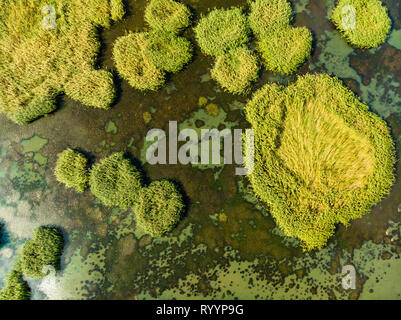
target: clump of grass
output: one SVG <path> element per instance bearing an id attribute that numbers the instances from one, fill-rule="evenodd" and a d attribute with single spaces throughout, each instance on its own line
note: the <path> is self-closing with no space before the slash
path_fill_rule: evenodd
<path id="1" fill-rule="evenodd" d="M 149 4 L 145 10 L 145 20 L 149 25 L 152 29 L 162 31 L 172 32 L 177 33 L 182 30 L 189 26 L 191 14 L 188 8 L 184 5 L 175 1 L 171 0 L 151 0 Z"/>
<path id="2" fill-rule="evenodd" d="M 62 234 L 58 229 L 51 227 L 40 227 L 36 229 L 35 228 L 32 240 L 28 241 L 24 244 L 17 264 L 20 271 L 25 275 L 32 278 L 42 278 L 48 274 L 44 272 L 44 267 L 51 266 L 56 270 L 60 270 L 60 259 L 63 250 L 64 242 Z"/>
<path id="3" fill-rule="evenodd" d="M 351 220 L 362 216 L 388 193 L 394 180 L 393 168 L 395 161 L 394 146 L 386 123 L 373 113 L 338 80 L 327 75 L 308 75 L 298 78 L 297 82 L 285 87 L 277 85 L 267 85 L 258 91 L 246 107 L 247 118 L 255 131 L 255 154 L 254 169 L 249 178 L 254 191 L 258 198 L 267 204 L 278 225 L 287 236 L 296 237 L 302 241 L 305 250 L 320 249 L 334 233 L 336 223 L 347 225 Z"/>
<path id="4" fill-rule="evenodd" d="M 210 55 L 216 58 L 215 65 L 211 71 L 211 75 L 226 91 L 236 94 L 242 94 L 248 89 L 251 83 L 257 79 L 259 67 L 256 57 L 253 54 L 246 46 L 249 40 L 249 31 L 248 20 L 239 7 L 226 10 L 222 9 L 216 9 L 210 12 L 208 16 L 202 18 L 199 23 L 195 28 L 195 35 L 198 43 L 203 53 Z"/>
<path id="5" fill-rule="evenodd" d="M 171 231 L 179 221 L 184 207 L 182 196 L 173 183 L 166 180 L 162 181 L 154 181 L 147 187 L 140 190 L 137 203 L 134 208 L 137 222 L 147 233 L 154 237 L 162 236 Z"/>
<path id="6" fill-rule="evenodd" d="M 145 12 L 145 19 L 149 24 L 151 28 L 150 32 L 131 33 L 116 40 L 113 51 L 113 57 L 118 71 L 123 78 L 133 87 L 140 90 L 157 90 L 165 83 L 165 72 L 175 73 L 179 71 L 188 63 L 192 56 L 192 47 L 190 42 L 184 38 L 178 35 L 181 30 L 189 25 L 190 13 L 187 7 L 172 0 L 151 0 Z"/>
<path id="7" fill-rule="evenodd" d="M 123 152 L 117 152 L 99 161 L 99 163 L 95 164 L 91 170 L 89 182 L 92 193 L 106 206 L 116 206 L 125 209 L 133 205 L 134 202 L 138 196 L 138 192 L 142 187 L 142 183 L 141 174 L 129 159 L 125 158 Z"/>
<path id="8" fill-rule="evenodd" d="M 168 72 L 175 73 L 181 70 L 184 65 L 188 63 L 192 56 L 192 47 L 190 42 L 186 38 L 178 36 L 176 34 L 169 32 L 151 31 L 147 36 L 148 43 L 145 48 L 145 56 L 151 60 L 158 69 Z"/>
<path id="9" fill-rule="evenodd" d="M 58 155 L 58 158 L 55 169 L 55 175 L 57 180 L 62 183 L 66 185 L 67 188 L 74 188 L 77 192 L 81 193 L 85 191 L 88 182 L 89 176 L 88 166 L 86 157 L 80 153 L 68 148 Z"/>
<path id="10" fill-rule="evenodd" d="M 333 11 L 330 18 L 333 23 L 351 45 L 364 49 L 374 48 L 385 42 L 391 28 L 391 21 L 388 15 L 386 6 L 385 8 L 380 0 L 339 0 L 337 5 Z"/>
<path id="11" fill-rule="evenodd" d="M 5 287 L 2 288 L 0 292 L 0 300 L 30 300 L 30 289 L 27 283 L 23 278 L 23 276 L 21 272 L 14 270 L 12 270 L 7 277 L 5 281 L 6 283 Z"/>
<path id="12" fill-rule="evenodd" d="M 203 53 L 210 56 L 217 57 L 225 53 L 230 49 L 246 45 L 249 40 L 249 29 L 247 19 L 240 8 L 233 8 L 228 10 L 220 9 L 216 9 L 210 12 L 207 16 L 202 18 L 198 24 L 194 29 L 196 39 Z"/>
<path id="13" fill-rule="evenodd" d="M 239 94 L 243 93 L 249 86 L 251 82 L 255 81 L 258 77 L 259 68 L 257 59 L 253 53 L 248 49 L 244 47 L 240 47 L 231 50 L 227 53 L 218 56 L 216 60 L 215 65 L 211 71 L 211 75 L 223 88 L 232 93 Z"/>
<path id="14" fill-rule="evenodd" d="M 291 8 L 287 0 L 257 0 L 251 3 L 251 11 L 249 17 L 249 21 L 251 28 L 257 39 L 257 48 L 263 59 L 266 69 L 272 71 L 282 74 L 290 74 L 296 71 L 299 67 L 310 55 L 312 47 L 312 36 L 309 30 L 304 27 L 297 27 L 295 28 L 290 25 L 291 19 Z"/>
<path id="15" fill-rule="evenodd" d="M 82 0 L 60 1 L 52 3 L 56 12 L 56 29 L 43 29 L 42 22 L 46 15 L 41 12 L 42 8 L 50 3 L 44 0 L 3 0 L 0 12 L 0 78 L 0 111 L 6 114 L 10 119 L 19 124 L 25 124 L 54 110 L 56 106 L 55 101 L 58 94 L 64 93 L 90 107 L 108 109 L 116 96 L 111 73 L 101 70 L 97 70 L 95 66 L 97 54 L 100 46 L 97 36 L 97 29 L 101 27 L 109 27 L 112 21 L 120 20 L 124 12 L 121 0 L 112 0 L 86 1 Z"/>

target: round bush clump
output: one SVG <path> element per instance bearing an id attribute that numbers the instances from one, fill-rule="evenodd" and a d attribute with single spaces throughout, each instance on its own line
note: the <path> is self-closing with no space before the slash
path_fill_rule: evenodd
<path id="1" fill-rule="evenodd" d="M 26 242 L 23 247 L 18 263 L 18 267 L 24 275 L 33 278 L 41 278 L 47 275 L 47 273 L 43 273 L 44 267 L 51 266 L 56 270 L 60 270 L 60 259 L 63 250 L 64 242 L 62 234 L 58 229 L 51 227 L 40 227 L 36 229 L 35 228 L 32 240 Z"/>
<path id="2" fill-rule="evenodd" d="M 155 181 L 150 184 L 149 187 L 143 188 L 139 193 L 138 201 L 134 208 L 137 222 L 147 233 L 154 237 L 162 236 L 171 231 L 179 221 L 184 207 L 182 196 L 174 184 L 168 181 Z"/>
<path id="3" fill-rule="evenodd" d="M 250 4 L 251 10 L 249 16 L 249 22 L 250 26 L 254 33 L 261 37 L 264 35 L 268 35 L 276 31 L 280 31 L 282 28 L 286 28 L 290 25 L 292 12 L 290 3 L 285 0 L 256 0 Z"/>
<path id="4" fill-rule="evenodd" d="M 30 289 L 27 283 L 23 278 L 23 276 L 21 272 L 14 270 L 12 270 L 5 280 L 6 284 L 0 291 L 0 300 L 30 300 Z"/>
<path id="5" fill-rule="evenodd" d="M 229 10 L 220 9 L 216 9 L 210 12 L 207 16 L 202 18 L 194 30 L 197 41 L 203 53 L 216 57 L 227 52 L 229 49 L 243 46 L 249 41 L 249 29 L 247 19 L 240 8 L 227 9 Z"/>
<path id="6" fill-rule="evenodd" d="M 151 0 L 149 4 L 145 10 L 145 20 L 149 25 L 152 29 L 159 30 L 167 32 L 173 32 L 177 33 L 183 29 L 189 26 L 191 14 L 188 8 L 184 5 L 175 1 L 171 0 Z"/>
<path id="7" fill-rule="evenodd" d="M 165 83 L 165 75 L 163 71 L 157 68 L 151 59 L 145 55 L 145 49 L 147 45 L 147 33 L 130 33 L 128 35 L 118 38 L 114 44 L 113 53 L 113 57 L 118 71 L 123 78 L 127 80 L 130 85 L 135 88 L 141 90 L 156 90 Z"/>
<path id="8" fill-rule="evenodd" d="M 325 245 L 334 232 L 336 223 L 347 225 L 351 220 L 362 216 L 388 193 L 394 181 L 395 149 L 386 123 L 372 112 L 349 90 L 337 79 L 322 74 L 320 75 L 305 75 L 287 87 L 276 85 L 267 85 L 258 91 L 246 107 L 246 115 L 255 132 L 255 145 L 254 170 L 249 176 L 252 187 L 258 198 L 267 204 L 278 225 L 287 236 L 296 237 L 302 241 L 305 250 L 318 249 Z"/>
<path id="9" fill-rule="evenodd" d="M 142 188 L 142 183 L 141 174 L 129 159 L 125 158 L 123 152 L 117 152 L 99 161 L 99 163 L 95 164 L 91 170 L 89 181 L 92 193 L 106 206 L 116 206 L 125 209 L 133 205 L 134 202 L 138 195 L 138 191 Z"/>
<path id="10" fill-rule="evenodd" d="M 192 47 L 190 42 L 186 38 L 178 36 L 176 34 L 169 32 L 152 31 L 147 36 L 148 42 L 145 49 L 145 56 L 151 60 L 158 69 L 168 72 L 174 73 L 180 71 L 184 65 L 188 63 L 192 55 Z"/>
<path id="11" fill-rule="evenodd" d="M 312 36 L 309 30 L 304 27 L 300 27 L 294 28 L 288 27 L 281 32 L 274 33 L 271 37 L 262 37 L 257 43 L 257 48 L 263 59 L 266 69 L 281 74 L 293 74 L 298 68 L 310 55 L 312 47 Z"/>
<path id="12" fill-rule="evenodd" d="M 391 29 L 391 21 L 388 15 L 386 6 L 385 8 L 380 0 L 339 0 L 337 5 L 333 11 L 331 16 L 331 20 L 334 24 L 341 32 L 349 43 L 354 46 L 365 49 L 378 47 L 380 44 L 384 43 Z"/>
<path id="13" fill-rule="evenodd" d="M 231 50 L 227 53 L 217 57 L 214 68 L 211 71 L 211 76 L 224 88 L 229 92 L 236 94 L 242 94 L 248 89 L 250 84 L 258 78 L 258 74 L 259 68 L 257 59 L 250 50 L 244 47 L 240 47 Z"/>
<path id="14" fill-rule="evenodd" d="M 66 185 L 67 188 L 75 188 L 77 192 L 83 193 L 86 188 L 88 182 L 89 174 L 87 160 L 84 155 L 69 148 L 64 151 L 58 155 L 58 158 L 55 169 L 55 175 L 57 180 L 62 183 Z"/>

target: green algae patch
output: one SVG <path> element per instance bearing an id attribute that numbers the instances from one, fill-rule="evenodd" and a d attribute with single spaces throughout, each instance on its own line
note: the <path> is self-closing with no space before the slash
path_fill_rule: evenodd
<path id="1" fill-rule="evenodd" d="M 281 74 L 293 74 L 299 67 L 310 55 L 312 47 L 312 36 L 310 31 L 305 27 L 292 27 L 290 24 L 292 11 L 289 2 L 285 0 L 257 0 L 251 3 L 251 10 L 249 16 L 249 21 L 251 28 L 257 39 L 257 49 L 260 53 L 263 59 L 266 69 Z"/>
<path id="2" fill-rule="evenodd" d="M 59 154 L 58 157 L 54 173 L 58 181 L 66 185 L 67 188 L 73 188 L 80 193 L 84 192 L 87 186 L 89 178 L 89 173 L 87 161 L 86 157 L 80 153 L 75 151 L 71 149 L 67 149 Z"/>
<path id="3" fill-rule="evenodd" d="M 255 162 L 253 174 L 248 175 L 253 189 L 258 198 L 267 204 L 278 225 L 287 236 L 295 237 L 301 240 L 305 250 L 318 249 L 325 245 L 329 237 L 333 235 L 336 223 L 347 225 L 350 220 L 360 217 L 387 194 L 394 180 L 393 168 L 395 161 L 394 146 L 386 123 L 374 114 L 335 78 L 325 75 L 305 75 L 287 87 L 276 85 L 267 85 L 256 93 L 246 107 L 246 116 L 255 131 Z"/>
<path id="4" fill-rule="evenodd" d="M 20 143 L 20 144 L 22 148 L 22 152 L 23 154 L 31 152 L 37 152 L 41 150 L 48 142 L 48 140 L 40 137 L 36 135 L 35 135 L 28 139 L 23 139 Z"/>
<path id="5" fill-rule="evenodd" d="M 106 133 L 111 133 L 116 134 L 118 131 L 118 129 L 115 123 L 111 119 L 107 124 L 106 129 Z"/>
<path id="6" fill-rule="evenodd" d="M 142 187 L 142 181 L 141 174 L 129 159 L 125 158 L 123 152 L 117 152 L 101 160 L 96 164 L 93 167 L 90 172 L 89 182 L 92 193 L 106 206 L 115 206 L 126 209 L 132 205 L 137 197 L 139 189 Z"/>
<path id="7" fill-rule="evenodd" d="M 391 21 L 388 15 L 386 6 L 385 8 L 380 0 L 340 0 L 334 9 L 330 18 L 333 23 L 351 45 L 364 49 L 375 48 L 385 42 L 391 29 Z"/>
<path id="8" fill-rule="evenodd" d="M 140 227 L 153 237 L 157 237 L 162 236 L 170 232 L 176 226 L 180 219 L 184 206 L 182 196 L 173 183 L 169 181 L 166 180 L 162 181 L 154 181 L 147 187 L 140 190 L 137 203 L 134 208 L 136 219 Z"/>
<path id="9" fill-rule="evenodd" d="M 95 64 L 100 45 L 97 35 L 97 29 L 103 27 L 109 27 L 112 21 L 121 19 L 123 14 L 121 1 L 117 0 L 86 1 L 82 0 L 69 0 L 57 1 L 50 5 L 46 0 L 27 0 L 15 1 L 7 0 L 2 3 L 0 11 L 0 71 L 0 112 L 4 113 L 13 121 L 19 124 L 25 124 L 56 109 L 56 98 L 59 94 L 64 93 L 87 106 L 104 109 L 109 108 L 115 97 L 115 92 L 112 73 L 102 70 L 95 69 Z"/>
<path id="10" fill-rule="evenodd" d="M 30 289 L 27 283 L 23 278 L 23 276 L 21 272 L 14 270 L 12 270 L 5 280 L 6 284 L 4 288 L 0 292 L 0 300 L 30 300 Z"/>

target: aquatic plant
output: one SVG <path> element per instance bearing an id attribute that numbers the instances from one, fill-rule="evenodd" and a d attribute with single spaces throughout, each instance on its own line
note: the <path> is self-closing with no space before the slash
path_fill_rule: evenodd
<path id="1" fill-rule="evenodd" d="M 88 182 L 89 176 L 87 161 L 86 157 L 80 153 L 68 148 L 58 155 L 55 170 L 54 172 L 57 180 L 62 183 L 66 185 L 67 188 L 75 188 L 77 192 L 81 193 L 85 191 Z"/>
<path id="2" fill-rule="evenodd" d="M 12 270 L 8 275 L 5 280 L 6 285 L 0 290 L 0 300 L 30 300 L 30 289 L 27 283 L 23 278 L 23 276 L 21 272 L 14 270 Z"/>
<path id="3" fill-rule="evenodd" d="M 380 0 L 339 0 L 334 10 L 333 10 L 330 18 L 333 23 L 351 45 L 361 48 L 366 49 L 377 47 L 381 44 L 385 42 L 388 35 L 391 29 L 391 21 L 388 15 L 386 6 L 385 8 Z"/>
<path id="4" fill-rule="evenodd" d="M 151 0 L 149 4 L 145 10 L 145 20 L 149 25 L 152 29 L 167 32 L 173 32 L 177 33 L 182 30 L 189 26 L 190 22 L 191 14 L 188 8 L 184 5 L 175 1 L 171 0 Z"/>
<path id="5" fill-rule="evenodd" d="M 310 31 L 305 27 L 293 27 L 290 25 L 291 19 L 291 7 L 287 0 L 256 0 L 250 4 L 251 10 L 249 16 L 249 24 L 257 39 L 257 49 L 260 53 L 263 59 L 266 69 L 272 71 L 282 74 L 290 74 L 296 71 L 299 67 L 310 55 L 312 47 L 312 36 Z"/>
<path id="6" fill-rule="evenodd" d="M 17 269 L 21 271 L 25 276 L 33 278 L 41 278 L 47 275 L 50 270 L 44 270 L 49 266 L 54 268 L 56 270 L 60 270 L 60 258 L 62 254 L 64 242 L 62 233 L 57 229 L 53 227 L 42 227 L 35 228 L 32 240 L 27 241 L 23 246 L 17 265 Z"/>
<path id="7" fill-rule="evenodd" d="M 134 202 L 138 196 L 138 192 L 142 187 L 142 183 L 141 174 L 129 159 L 125 158 L 123 152 L 117 152 L 101 160 L 96 164 L 93 167 L 90 172 L 89 182 L 92 193 L 106 206 L 116 206 L 125 209 L 133 205 Z"/>
<path id="8" fill-rule="evenodd" d="M 246 90 L 253 81 L 257 80 L 259 68 L 257 58 L 250 50 L 245 47 L 240 47 L 232 49 L 226 53 L 217 57 L 215 64 L 211 71 L 211 77 L 217 81 L 221 86 L 231 93 L 240 94 Z"/>
<path id="9" fill-rule="evenodd" d="M 137 223 L 149 234 L 154 237 L 162 236 L 171 231 L 179 221 L 184 207 L 182 196 L 173 183 L 166 180 L 154 181 L 147 187 L 140 190 L 137 203 L 135 204 L 134 209 Z"/>
<path id="10" fill-rule="evenodd" d="M 254 94 L 253 98 L 246 106 L 246 116 L 255 131 L 255 147 L 254 170 L 249 176 L 252 187 L 258 198 L 267 204 L 278 225 L 287 236 L 296 237 L 302 241 L 305 250 L 318 249 L 325 245 L 329 237 L 333 235 L 337 223 L 346 225 L 353 219 L 360 217 L 387 194 L 394 180 L 393 168 L 395 161 L 394 146 L 386 123 L 374 114 L 337 79 L 322 74 L 320 75 L 305 75 L 287 87 L 271 84 L 265 86 Z"/>
<path id="11" fill-rule="evenodd" d="M 145 19 L 149 24 L 151 28 L 150 32 L 131 33 L 116 40 L 113 50 L 113 57 L 119 74 L 133 87 L 140 90 L 157 90 L 165 83 L 165 72 L 175 73 L 181 70 L 190 60 L 192 56 L 192 45 L 188 40 L 178 35 L 181 30 L 189 25 L 190 19 L 190 13 L 187 7 L 172 0 L 151 0 L 145 11 Z"/>
<path id="12" fill-rule="evenodd" d="M 112 74 L 104 70 L 99 70 L 95 68 L 96 57 L 100 46 L 97 35 L 97 28 L 102 27 L 109 27 L 112 22 L 121 19 L 124 13 L 123 5 L 121 0 L 101 0 L 97 1 L 75 0 L 62 0 L 54 2 L 50 5 L 48 1 L 42 0 L 3 0 L 0 10 L 0 112 L 5 113 L 10 119 L 19 124 L 25 124 L 41 116 L 53 111 L 56 107 L 56 97 L 63 92 L 72 98 L 90 107 L 105 109 L 109 108 L 115 96 L 115 92 Z"/>
<path id="13" fill-rule="evenodd" d="M 241 94 L 245 92 L 251 83 L 257 79 L 259 67 L 257 59 L 250 50 L 246 46 L 249 40 L 249 31 L 248 20 L 240 8 L 233 8 L 229 9 L 216 9 L 210 12 L 207 16 L 202 18 L 194 30 L 197 41 L 203 53 L 210 55 L 216 58 L 215 65 L 211 72 L 211 76 L 225 89 L 229 92 L 237 94 Z"/>

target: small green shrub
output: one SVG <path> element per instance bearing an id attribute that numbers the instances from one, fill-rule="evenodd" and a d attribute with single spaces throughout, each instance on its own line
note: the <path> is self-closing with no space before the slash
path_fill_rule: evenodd
<path id="1" fill-rule="evenodd" d="M 0 292 L 0 300 L 30 300 L 30 289 L 27 283 L 23 278 L 23 276 L 21 272 L 14 270 L 12 270 L 7 277 L 5 281 L 6 283 L 5 287 L 2 288 Z"/>
<path id="2" fill-rule="evenodd" d="M 251 5 L 251 11 L 249 17 L 249 21 L 251 28 L 257 39 L 257 48 L 263 59 L 266 69 L 272 71 L 282 74 L 290 74 L 296 71 L 297 69 L 310 55 L 312 47 L 312 36 L 309 30 L 304 27 L 293 28 L 290 24 L 291 20 L 291 7 L 287 0 L 255 0 Z"/>
<path id="3" fill-rule="evenodd" d="M 125 158 L 123 152 L 117 152 L 99 161 L 99 163 L 95 164 L 91 170 L 89 181 L 92 193 L 106 206 L 117 206 L 124 209 L 132 206 L 138 195 L 138 191 L 142 188 L 142 183 L 141 174 L 129 159 Z"/>
<path id="4" fill-rule="evenodd" d="M 180 71 L 184 65 L 188 63 L 192 55 L 192 47 L 190 42 L 186 38 L 178 36 L 176 34 L 169 32 L 152 31 L 147 36 L 148 42 L 145 49 L 145 56 L 151 60 L 158 69 L 168 72 L 174 73 Z"/>
<path id="5" fill-rule="evenodd" d="M 55 173 L 56 179 L 60 182 L 65 184 L 67 188 L 74 188 L 80 193 L 84 192 L 87 186 L 89 175 L 87 160 L 84 155 L 80 153 L 68 148 L 58 155 L 58 158 L 55 169 Z"/>
<path id="6" fill-rule="evenodd" d="M 18 267 L 24 275 L 33 278 L 41 278 L 47 275 L 42 272 L 44 267 L 51 266 L 56 270 L 60 270 L 60 258 L 62 254 L 64 243 L 62 234 L 58 229 L 51 227 L 40 227 L 36 229 L 35 228 L 32 240 L 26 242 L 23 246 L 18 262 Z"/>
<path id="7" fill-rule="evenodd" d="M 137 222 L 144 230 L 152 236 L 156 237 L 164 235 L 172 230 L 180 220 L 182 211 L 184 207 L 182 196 L 174 184 L 168 181 L 155 181 L 150 184 L 149 187 L 143 188 L 139 193 L 138 201 L 134 208 Z"/>
<path id="8" fill-rule="evenodd" d="M 296 71 L 301 64 L 310 56 L 312 45 L 312 36 L 309 30 L 304 27 L 300 27 L 294 28 L 288 27 L 279 32 L 274 33 L 269 37 L 264 37 L 257 41 L 257 47 L 263 59 L 266 69 L 281 74 L 290 74 Z"/>
<path id="9" fill-rule="evenodd" d="M 207 16 L 202 18 L 194 30 L 197 41 L 203 53 L 209 55 L 216 57 L 227 52 L 230 49 L 243 46 L 249 41 L 249 28 L 247 19 L 240 8 L 233 8 L 228 10 L 220 9 L 216 9 L 210 12 Z"/>
<path id="10" fill-rule="evenodd" d="M 147 43 L 147 33 L 131 33 L 117 39 L 114 45 L 113 52 L 113 57 L 119 74 L 133 87 L 140 90 L 156 90 L 164 84 L 165 78 L 164 72 L 157 68 L 151 59 L 145 55 L 145 50 Z"/>
<path id="11" fill-rule="evenodd" d="M 387 8 L 378 0 L 339 0 L 337 5 L 333 11 L 330 18 L 333 23 L 341 32 L 349 43 L 357 47 L 365 49 L 377 47 L 384 42 L 385 42 L 391 28 L 391 21 L 387 13 Z M 355 23 L 351 22 L 355 14 Z"/>
<path id="12" fill-rule="evenodd" d="M 244 47 L 240 47 L 231 50 L 227 53 L 217 57 L 214 68 L 211 71 L 211 76 L 224 88 L 229 92 L 236 94 L 242 94 L 248 89 L 250 84 L 258 78 L 258 74 L 259 68 L 257 59 L 250 50 Z"/>
<path id="13" fill-rule="evenodd" d="M 162 31 L 167 32 L 172 32 L 177 33 L 183 29 L 189 26 L 191 14 L 188 8 L 184 5 L 175 1 L 171 0 L 151 0 L 149 4 L 145 10 L 145 20 L 149 25 L 153 29 Z"/>
<path id="14" fill-rule="evenodd" d="M 388 193 L 394 180 L 393 168 L 395 163 L 394 145 L 386 123 L 376 115 L 370 112 L 364 104 L 336 78 L 321 74 L 299 77 L 296 82 L 286 87 L 273 84 L 265 86 L 254 94 L 252 99 L 245 108 L 247 118 L 255 132 L 255 148 L 253 172 L 248 177 L 255 193 L 259 199 L 267 204 L 270 212 L 285 235 L 300 238 L 306 250 L 320 249 L 334 233 L 336 223 L 347 225 L 351 220 L 362 216 Z"/>

